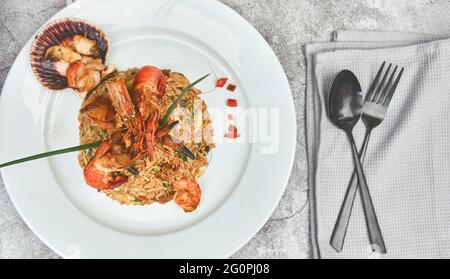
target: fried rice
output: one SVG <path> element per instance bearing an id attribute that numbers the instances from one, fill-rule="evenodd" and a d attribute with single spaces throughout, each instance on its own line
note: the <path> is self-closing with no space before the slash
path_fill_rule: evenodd
<path id="1" fill-rule="evenodd" d="M 206 103 L 200 99 L 201 92 L 197 89 L 193 88 L 184 95 L 177 108 L 189 113 L 172 113 L 168 122 L 177 120 L 183 123 L 176 131 L 178 135 L 182 135 L 183 143 L 195 156 L 195 160 L 192 160 L 180 152 L 170 149 L 158 142 L 155 147 L 155 157 L 152 162 L 147 155 L 135 161 L 133 166 L 120 173 L 128 177 L 128 181 L 116 188 L 101 191 L 110 198 L 126 205 L 147 205 L 155 202 L 164 203 L 172 200 L 175 193 L 170 181 L 186 178 L 191 179 L 196 179 L 204 173 L 208 165 L 209 154 L 215 146 L 212 140 L 213 133 Z M 159 109 L 163 115 L 177 97 L 191 82 L 182 74 L 165 70 L 164 73 L 167 78 L 167 84 L 164 96 L 159 99 Z M 80 113 L 79 118 L 80 144 L 88 144 L 109 138 L 113 131 L 102 130 L 93 124 L 91 119 L 84 113 Z M 83 108 L 100 96 L 108 92 L 104 81 L 86 96 L 81 108 Z M 126 82 L 131 95 L 133 91 L 133 84 L 137 69 L 131 69 L 126 71 L 113 74 L 114 76 L 121 75 Z M 95 153 L 95 149 L 80 151 L 78 158 L 82 169 L 86 166 Z M 120 116 L 116 115 L 117 122 L 121 122 Z"/>

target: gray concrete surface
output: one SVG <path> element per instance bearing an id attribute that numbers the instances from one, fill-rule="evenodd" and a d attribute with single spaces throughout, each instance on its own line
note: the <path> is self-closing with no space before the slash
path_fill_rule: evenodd
<path id="1" fill-rule="evenodd" d="M 250 22 L 264 36 L 276 53 L 288 76 L 293 93 L 297 111 L 298 133 L 298 145 L 295 164 L 287 189 L 282 200 L 270 220 L 250 242 L 232 257 L 237 258 L 306 258 L 310 256 L 310 247 L 308 233 L 308 215 L 304 129 L 304 112 L 305 66 L 302 53 L 302 45 L 309 42 L 328 40 L 332 31 L 336 29 L 372 29 L 425 32 L 450 35 L 450 0 L 276 0 L 220 0 L 235 10 Z M 72 1 L 60 0 L 0 0 L 0 87 L 1 87 L 16 56 L 26 41 L 47 19 Z M 0 258 L 57 258 L 59 257 L 43 244 L 28 228 L 21 219 L 8 197 L 4 186 L 0 178 Z"/>

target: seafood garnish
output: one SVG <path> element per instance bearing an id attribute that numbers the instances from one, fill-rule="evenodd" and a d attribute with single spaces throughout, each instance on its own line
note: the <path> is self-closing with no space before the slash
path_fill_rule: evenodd
<path id="1" fill-rule="evenodd" d="M 160 115 L 158 110 L 153 110 L 155 111 L 151 112 L 149 117 L 146 122 L 145 129 L 146 141 L 147 149 L 149 156 L 150 160 L 154 160 L 155 149 L 156 139 L 155 134 L 157 130 L 159 121 L 160 119 Z"/>
<path id="2" fill-rule="evenodd" d="M 127 178 L 119 173 L 132 165 L 131 161 L 123 151 L 121 145 L 114 145 L 111 140 L 105 140 L 100 146 L 93 157 L 84 169 L 84 177 L 87 184 L 96 189 L 100 190 L 111 189 L 119 186 L 127 181 Z"/>
<path id="3" fill-rule="evenodd" d="M 189 179 L 181 179 L 173 182 L 174 189 L 176 192 L 174 198 L 175 202 L 181 207 L 183 208 L 185 212 L 190 212 L 194 211 L 197 207 L 200 201 L 201 197 L 201 190 L 199 184 L 195 180 Z"/>
<path id="4" fill-rule="evenodd" d="M 165 76 L 161 70 L 153 66 L 143 66 L 137 73 L 134 82 L 135 101 L 139 112 L 145 122 L 145 134 L 147 149 L 147 151 L 152 161 L 154 159 L 155 135 L 161 117 L 158 105 L 158 101 L 161 96 L 165 94 L 165 90 L 167 81 Z"/>
<path id="5" fill-rule="evenodd" d="M 60 60 L 70 64 L 78 60 L 81 60 L 82 56 L 78 53 L 71 49 L 72 48 L 56 45 L 47 49 L 46 53 L 45 54 L 44 59 L 55 60 L 59 61 Z"/>
<path id="6" fill-rule="evenodd" d="M 110 99 L 117 114 L 122 120 L 127 131 L 124 137 L 125 145 L 130 149 L 129 153 L 131 158 L 135 160 L 139 158 L 145 154 L 144 141 L 145 141 L 144 134 L 144 127 L 142 118 L 138 111 L 136 111 L 135 106 L 132 101 L 130 96 L 124 79 L 119 76 L 119 77 L 106 81 L 107 92 Z"/>
<path id="7" fill-rule="evenodd" d="M 108 48 L 108 42 L 103 31 L 92 24 L 80 19 L 72 18 L 65 18 L 51 23 L 44 27 L 37 35 L 32 45 L 30 56 L 32 70 L 41 84 L 46 87 L 53 90 L 61 90 L 69 87 L 82 94 L 90 90 L 99 84 L 102 78 L 116 68 L 104 65 L 106 55 Z"/>
<path id="8" fill-rule="evenodd" d="M 145 66 L 140 69 L 136 75 L 134 83 L 135 99 L 139 111 L 146 120 L 150 115 L 151 110 L 157 108 L 157 102 L 159 97 L 165 93 L 166 81 L 167 83 L 165 76 L 162 71 L 155 67 L 151 66 Z"/>
<path id="9" fill-rule="evenodd" d="M 92 119 L 92 123 L 101 129 L 109 130 L 116 128 L 117 122 L 113 110 L 113 106 L 110 99 L 104 96 L 100 96 L 80 110 L 81 113 L 85 113 Z"/>
<path id="10" fill-rule="evenodd" d="M 96 46 L 97 43 L 96 40 L 93 40 L 81 35 L 76 35 L 72 38 L 64 41 L 63 44 L 68 46 L 72 48 L 78 53 L 82 55 L 89 56 L 98 56 L 98 50 Z"/>

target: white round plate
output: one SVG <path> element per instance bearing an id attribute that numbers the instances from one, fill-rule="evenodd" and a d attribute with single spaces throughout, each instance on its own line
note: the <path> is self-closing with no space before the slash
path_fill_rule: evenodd
<path id="1" fill-rule="evenodd" d="M 238 86 L 234 94 L 222 89 L 203 95 L 212 113 L 217 146 L 206 174 L 199 180 L 203 193 L 199 208 L 193 214 L 185 214 L 174 202 L 164 205 L 157 204 L 143 207 L 122 206 L 85 185 L 75 154 L 68 154 L 9 167 L 1 170 L 8 193 L 23 219 L 39 238 L 61 256 L 67 258 L 220 258 L 229 257 L 254 236 L 269 218 L 284 192 L 293 164 L 296 140 L 296 126 L 294 105 L 287 79 L 275 55 L 259 33 L 234 11 L 217 1 L 203 0 L 145 0 L 111 1 L 88 0 L 75 2 L 54 16 L 51 20 L 64 17 L 79 17 L 94 23 L 105 31 L 110 43 L 107 61 L 123 69 L 149 64 L 183 73 L 192 81 L 210 72 L 227 77 Z M 78 145 L 78 115 L 81 99 L 70 90 L 52 92 L 42 87 L 33 75 L 29 60 L 30 40 L 20 53 L 10 71 L 0 98 L 0 162 L 60 148 Z M 224 133 L 228 126 L 226 116 L 231 110 L 226 107 L 226 101 L 231 95 L 239 101 L 239 108 L 233 110 L 241 137 L 236 141 L 224 141 Z M 216 80 L 212 77 L 197 87 L 203 90 L 212 89 Z"/>

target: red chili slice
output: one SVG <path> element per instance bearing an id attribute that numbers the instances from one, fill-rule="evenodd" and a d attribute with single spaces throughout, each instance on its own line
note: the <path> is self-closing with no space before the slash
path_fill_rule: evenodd
<path id="1" fill-rule="evenodd" d="M 237 128 L 232 124 L 231 123 L 228 127 L 228 131 L 231 133 L 237 133 Z"/>
<path id="2" fill-rule="evenodd" d="M 223 87 L 224 87 L 228 80 L 228 78 L 221 78 L 217 80 L 216 83 L 216 87 L 220 88 Z"/>
<path id="3" fill-rule="evenodd" d="M 228 133 L 225 134 L 226 139 L 227 138 L 234 139 L 240 136 L 237 129 L 234 125 L 230 124 L 228 128 Z"/>
<path id="4" fill-rule="evenodd" d="M 233 84 L 229 84 L 227 88 L 227 90 L 232 91 L 230 92 L 234 92 L 235 91 L 237 86 Z"/>
<path id="5" fill-rule="evenodd" d="M 227 101 L 227 105 L 230 107 L 237 107 L 237 100 L 235 99 L 228 99 Z"/>

